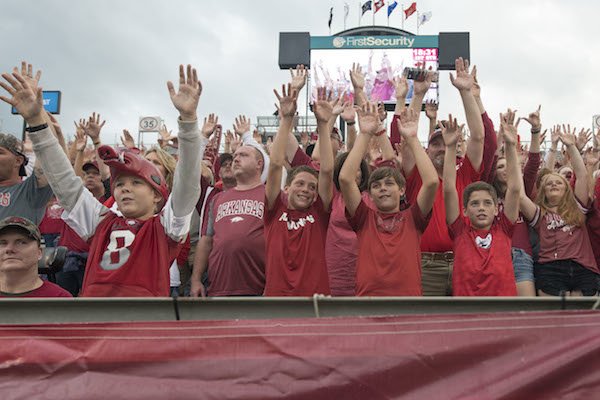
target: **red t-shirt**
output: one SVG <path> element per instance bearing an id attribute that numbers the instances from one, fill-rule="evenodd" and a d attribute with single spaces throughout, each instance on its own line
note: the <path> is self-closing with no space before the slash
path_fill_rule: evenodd
<path id="1" fill-rule="evenodd" d="M 447 252 L 452 250 L 453 245 L 448 232 L 448 227 L 446 221 L 446 213 L 443 192 L 443 183 L 440 178 L 433 207 L 431 220 L 421 239 L 421 251 L 428 252 Z M 459 203 L 462 208 L 462 195 L 465 188 L 470 184 L 478 180 L 480 175 L 473 167 L 468 157 L 464 157 L 464 162 L 458 167 L 456 181 L 456 186 L 459 199 Z M 406 194 L 410 204 L 416 204 L 417 195 L 422 185 L 422 181 L 420 176 L 416 167 L 415 167 L 408 177 L 406 185 Z"/>
<path id="2" fill-rule="evenodd" d="M 320 196 L 307 210 L 290 210 L 285 202 L 284 196 L 280 193 L 275 201 L 274 207 L 270 210 L 266 210 L 264 218 L 266 247 L 266 273 L 265 296 L 311 296 L 315 294 L 330 294 L 329 281 L 325 259 L 325 241 L 330 212 L 324 209 Z"/>
<path id="3" fill-rule="evenodd" d="M 263 218 L 265 211 L 265 188 L 263 184 L 248 190 L 239 190 L 235 188 L 218 193 L 214 198 L 208 214 L 209 225 L 206 229 L 206 234 L 213 237 L 213 243 L 208 262 L 208 276 L 209 284 L 207 290 L 207 296 L 263 295 L 265 280 L 265 238 Z"/>
<path id="4" fill-rule="evenodd" d="M 358 296 L 422 296 L 421 282 L 420 239 L 427 226 L 431 215 L 423 216 L 417 204 L 399 212 L 387 214 L 376 211 L 368 207 L 362 199 L 353 217 L 346 215 L 351 226 L 357 233 L 359 245 L 356 280 L 356 292 Z"/>
<path id="5" fill-rule="evenodd" d="M 511 239 L 514 228 L 514 224 L 507 219 L 503 212 L 494 221 L 490 230 L 486 231 L 475 229 L 459 217 L 449 228 L 449 234 L 453 240 L 454 260 L 454 265 L 452 277 L 453 296 L 516 296 L 517 294 L 511 254 Z"/>
<path id="6" fill-rule="evenodd" d="M 73 297 L 70 293 L 61 287 L 55 284 L 48 281 L 43 281 L 43 284 L 38 288 L 28 292 L 20 293 L 8 293 L 0 292 L 0 297 L 22 297 L 26 298 L 33 297 Z"/>
<path id="7" fill-rule="evenodd" d="M 169 269 L 181 246 L 165 233 L 159 214 L 145 221 L 120 217 L 113 213 L 108 213 L 98 226 L 92 239 L 82 289 L 82 297 L 138 297 L 169 296 L 170 282 Z"/>
<path id="8" fill-rule="evenodd" d="M 559 260 L 572 260 L 594 272 L 599 273 L 586 227 L 568 226 L 559 214 L 551 212 L 546 212 L 542 217 L 539 206 L 530 225 L 536 229 L 539 235 L 540 244 L 539 257 L 538 262 L 542 264 Z M 587 214 L 588 210 L 579 203 L 580 211 Z"/>

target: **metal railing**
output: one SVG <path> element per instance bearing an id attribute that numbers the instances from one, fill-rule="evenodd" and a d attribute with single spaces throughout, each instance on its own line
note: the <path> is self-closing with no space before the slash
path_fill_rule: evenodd
<path id="1" fill-rule="evenodd" d="M 53 298 L 36 299 L 32 298 L 15 299 L 11 298 L 0 299 L 0 324 L 68 323 L 77 322 L 98 322 L 204 320 L 297 318 L 339 317 L 346 316 L 375 316 L 413 314 L 520 312 L 570 310 L 596 310 L 600 304 L 600 297 L 561 298 L 557 297 L 363 297 L 333 297 L 317 296 L 312 297 L 271 298 L 267 297 L 176 298 L 79 298 L 75 299 Z"/>

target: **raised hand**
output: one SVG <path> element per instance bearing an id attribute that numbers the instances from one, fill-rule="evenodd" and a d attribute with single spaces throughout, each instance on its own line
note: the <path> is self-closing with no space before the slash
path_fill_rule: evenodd
<path id="1" fill-rule="evenodd" d="M 565 125 L 563 124 L 559 134 L 559 137 L 562 143 L 566 146 L 576 145 L 577 140 L 575 134 L 576 130 L 575 128 L 571 129 L 570 124 Z"/>
<path id="2" fill-rule="evenodd" d="M 193 121 L 197 119 L 196 112 L 202 90 L 202 86 L 198 78 L 196 69 L 192 68 L 191 65 L 187 65 L 187 72 L 184 72 L 184 65 L 179 65 L 179 91 L 175 93 L 174 84 L 170 81 L 167 82 L 167 86 L 171 100 L 176 109 L 179 111 L 181 119 L 187 121 Z"/>
<path id="3" fill-rule="evenodd" d="M 2 76 L 7 83 L 0 81 L 0 86 L 6 90 L 11 96 L 11 98 L 0 96 L 0 100 L 5 102 L 16 108 L 18 112 L 25 120 L 30 125 L 40 125 L 44 123 L 42 89 L 41 87 L 32 87 L 22 75 L 16 71 L 11 74 L 4 73 Z"/>
<path id="4" fill-rule="evenodd" d="M 163 124 L 161 128 L 159 130 L 160 139 L 162 139 L 162 141 L 168 142 L 168 140 L 170 140 L 172 135 L 172 131 L 168 130 L 166 126 L 166 125 Z"/>
<path id="5" fill-rule="evenodd" d="M 553 148 L 556 148 L 560 139 L 560 125 L 555 125 L 551 130 L 551 144 Z"/>
<path id="6" fill-rule="evenodd" d="M 335 115 L 339 115 L 343 112 L 344 106 L 340 102 L 340 98 L 332 99 L 332 92 L 323 87 L 319 87 L 321 88 L 317 88 L 317 99 L 313 105 L 313 112 L 318 122 L 327 122 L 331 120 Z"/>
<path id="7" fill-rule="evenodd" d="M 275 95 L 278 100 L 279 104 L 275 104 L 279 114 L 280 118 L 288 117 L 289 118 L 293 118 L 295 115 L 297 107 L 297 97 L 298 93 L 296 90 L 292 89 L 291 84 L 286 85 L 282 85 L 282 91 L 281 96 L 275 88 L 273 91 Z"/>
<path id="8" fill-rule="evenodd" d="M 233 125 L 234 132 L 241 137 L 244 133 L 249 132 L 251 126 L 250 119 L 245 116 L 241 115 L 239 115 L 239 116 L 235 118 L 235 121 Z"/>
<path id="9" fill-rule="evenodd" d="M 447 121 L 440 121 L 441 130 L 443 139 L 446 147 L 450 147 L 454 148 L 458 142 L 463 130 L 464 125 L 459 125 L 456 118 L 453 118 L 452 114 L 449 114 L 449 117 Z"/>
<path id="10" fill-rule="evenodd" d="M 348 122 L 353 122 L 355 121 L 356 113 L 354 108 L 352 104 L 349 100 L 348 96 L 344 96 L 343 101 L 343 108 L 344 106 L 342 113 L 340 114 L 342 119 L 347 123 Z"/>
<path id="11" fill-rule="evenodd" d="M 437 120 L 438 103 L 433 100 L 427 100 L 425 104 L 425 113 L 427 117 L 431 120 Z"/>
<path id="12" fill-rule="evenodd" d="M 418 124 L 419 114 L 409 107 L 410 108 L 406 108 L 401 112 L 399 120 L 398 129 L 402 137 L 406 139 L 411 138 L 417 138 L 418 128 Z"/>
<path id="13" fill-rule="evenodd" d="M 33 69 L 32 64 L 28 64 L 26 61 L 22 61 L 20 70 L 16 67 L 13 68 L 13 73 L 19 73 L 25 80 L 31 88 L 36 88 L 39 86 L 39 82 L 41 78 L 42 72 L 41 70 L 38 70 L 34 77 L 33 73 Z"/>
<path id="14" fill-rule="evenodd" d="M 590 129 L 586 129 L 582 128 L 577 136 L 576 145 L 579 151 L 581 152 L 584 150 L 585 146 L 590 140 L 592 137 L 592 132 Z"/>
<path id="15" fill-rule="evenodd" d="M 307 70 L 304 65 L 297 65 L 295 70 L 290 68 L 291 82 L 291 89 L 299 93 L 306 83 L 307 75 Z"/>
<path id="16" fill-rule="evenodd" d="M 218 116 L 217 116 L 213 113 L 212 113 L 208 115 L 210 116 L 204 118 L 204 122 L 202 127 L 201 130 L 202 135 L 206 137 L 207 138 L 209 138 L 215 130 L 216 127 L 218 123 Z"/>
<path id="17" fill-rule="evenodd" d="M 352 84 L 355 90 L 360 90 L 364 89 L 365 83 L 365 77 L 361 67 L 359 63 L 353 63 L 352 68 L 350 71 L 350 76 Z"/>
<path id="18" fill-rule="evenodd" d="M 87 137 L 83 129 L 78 127 L 76 130 L 75 137 L 75 146 L 76 150 L 81 152 L 85 150 L 87 143 Z"/>
<path id="19" fill-rule="evenodd" d="M 129 131 L 125 129 L 123 129 L 123 133 L 121 137 L 121 141 L 122 143 L 125 147 L 130 149 L 135 147 L 135 143 L 133 138 Z"/>
<path id="20" fill-rule="evenodd" d="M 537 110 L 529 114 L 528 117 L 522 117 L 518 119 L 520 120 L 524 120 L 528 122 L 531 126 L 531 130 L 535 132 L 536 131 L 540 132 L 541 128 L 541 121 L 540 117 L 541 105 L 539 105 Z"/>
<path id="21" fill-rule="evenodd" d="M 365 134 L 374 135 L 379 130 L 380 122 L 377 110 L 377 104 L 370 102 L 366 102 L 361 108 L 357 108 L 359 129 L 361 134 Z"/>
<path id="22" fill-rule="evenodd" d="M 100 139 L 100 132 L 106 121 L 102 121 L 100 124 L 100 114 L 96 114 L 95 112 L 89 117 L 88 121 L 84 125 L 84 130 L 86 135 L 90 137 L 95 145 Z"/>
<path id="23" fill-rule="evenodd" d="M 400 98 L 405 98 L 407 94 L 409 89 L 408 82 L 405 76 L 401 76 L 399 77 L 395 77 L 393 78 L 393 82 L 395 89 L 395 95 L 397 99 Z"/>
<path id="24" fill-rule="evenodd" d="M 455 60 L 456 77 L 450 72 L 450 79 L 452 84 L 460 91 L 469 91 L 472 89 L 474 82 L 474 77 L 472 73 L 469 73 L 469 62 L 461 57 Z"/>
<path id="25" fill-rule="evenodd" d="M 517 124 L 515 124 L 515 118 L 516 112 L 509 109 L 506 114 L 500 114 L 500 118 L 501 130 L 504 143 L 511 145 L 516 145 L 518 141 Z"/>

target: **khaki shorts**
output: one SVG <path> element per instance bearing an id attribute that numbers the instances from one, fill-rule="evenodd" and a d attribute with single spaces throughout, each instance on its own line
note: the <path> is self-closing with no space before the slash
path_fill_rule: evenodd
<path id="1" fill-rule="evenodd" d="M 452 252 L 439 253 L 421 252 L 422 283 L 423 296 L 452 296 L 452 273 L 454 257 Z"/>

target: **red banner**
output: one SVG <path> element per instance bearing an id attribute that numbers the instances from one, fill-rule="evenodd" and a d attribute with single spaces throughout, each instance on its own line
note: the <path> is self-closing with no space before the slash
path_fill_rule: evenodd
<path id="1" fill-rule="evenodd" d="M 124 323 L 91 323 L 0 327 L 0 391 L 2 398 L 89 399 L 93 398 L 122 399 L 210 398 L 215 399 L 364 399 L 429 398 L 462 399 L 594 398 L 600 391 L 600 312 L 558 312 L 399 316 L 391 317 L 173 322 Z"/>

